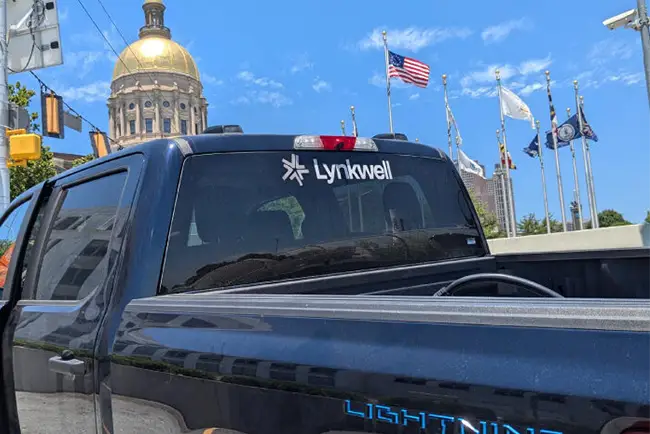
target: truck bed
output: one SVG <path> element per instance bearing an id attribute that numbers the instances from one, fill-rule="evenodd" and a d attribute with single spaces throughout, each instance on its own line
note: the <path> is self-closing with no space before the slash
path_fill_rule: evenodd
<path id="1" fill-rule="evenodd" d="M 284 433 L 320 433 L 356 426 L 358 431 L 393 432 L 406 421 L 399 415 L 429 412 L 453 424 L 460 420 L 451 415 L 461 415 L 474 424 L 496 420 L 524 433 L 527 428 L 560 432 L 595 432 L 617 415 L 648 413 L 650 389 L 650 337 L 650 303 L 645 301 L 453 298 L 373 296 L 341 297 L 334 296 L 228 295 L 210 291 L 202 294 L 171 295 L 133 301 L 127 306 L 112 354 L 112 394 L 157 402 L 177 410 L 189 429 L 227 427 L 243 433 L 268 434 L 281 425 Z M 246 412 L 252 408 L 264 411 L 254 417 Z M 227 396 L 227 405 L 221 406 L 217 397 Z"/>

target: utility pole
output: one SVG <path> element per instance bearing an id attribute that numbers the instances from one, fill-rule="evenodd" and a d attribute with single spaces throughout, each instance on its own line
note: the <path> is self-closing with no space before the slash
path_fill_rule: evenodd
<path id="1" fill-rule="evenodd" d="M 637 0 L 638 25 L 641 34 L 644 65 L 647 91 L 649 103 L 650 103 L 650 42 L 649 21 L 647 12 L 646 1 L 644 0 Z"/>
<path id="2" fill-rule="evenodd" d="M 0 212 L 4 212 L 8 208 L 10 201 L 10 181 L 9 170 L 7 165 L 8 155 L 8 139 L 6 135 L 6 129 L 8 125 L 8 111 L 9 107 L 8 98 L 8 61 L 7 54 L 8 50 L 7 37 L 7 0 L 0 0 L 0 70 L 0 168 Z"/>

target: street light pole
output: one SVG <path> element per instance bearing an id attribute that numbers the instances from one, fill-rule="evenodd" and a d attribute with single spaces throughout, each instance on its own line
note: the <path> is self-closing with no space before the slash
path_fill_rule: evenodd
<path id="1" fill-rule="evenodd" d="M 8 100 L 8 63 L 7 24 L 7 0 L 0 0 L 0 99 L 0 213 L 4 212 L 8 207 L 10 203 L 10 181 L 9 170 L 7 165 L 8 157 L 8 139 L 6 135 L 6 130 L 8 123 L 8 111 L 9 107 Z"/>
<path id="2" fill-rule="evenodd" d="M 644 66 L 645 72 L 646 85 L 648 96 L 648 100 L 650 105 L 650 42 L 649 21 L 647 12 L 646 1 L 644 0 L 637 0 L 638 25 L 641 34 Z"/>

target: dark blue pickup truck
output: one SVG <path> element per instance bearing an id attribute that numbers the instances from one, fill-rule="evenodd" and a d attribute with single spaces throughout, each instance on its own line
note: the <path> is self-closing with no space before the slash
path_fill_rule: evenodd
<path id="1" fill-rule="evenodd" d="M 325 136 L 205 134 L 191 137 L 159 140 L 129 148 L 63 173 L 16 198 L 0 221 L 2 276 L 0 433 L 66 433 L 341 434 L 345 433 L 536 434 L 640 434 L 650 432 L 650 279 L 648 250 L 501 256 L 491 255 L 472 203 L 451 161 L 438 149 L 407 141 Z"/>

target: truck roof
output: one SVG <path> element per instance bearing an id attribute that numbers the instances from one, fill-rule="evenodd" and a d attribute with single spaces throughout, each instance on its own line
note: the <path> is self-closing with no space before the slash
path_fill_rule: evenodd
<path id="1" fill-rule="evenodd" d="M 80 170 L 94 165 L 130 154 L 139 153 L 146 155 L 158 152 L 171 145 L 179 148 L 183 155 L 210 153 L 244 151 L 293 151 L 294 139 L 302 134 L 201 134 L 199 135 L 157 139 L 132 146 L 66 171 L 52 178 L 54 180 L 66 177 Z M 448 159 L 447 155 L 439 149 L 419 143 L 400 140 L 384 139 L 372 139 L 380 152 L 443 159 Z"/>

